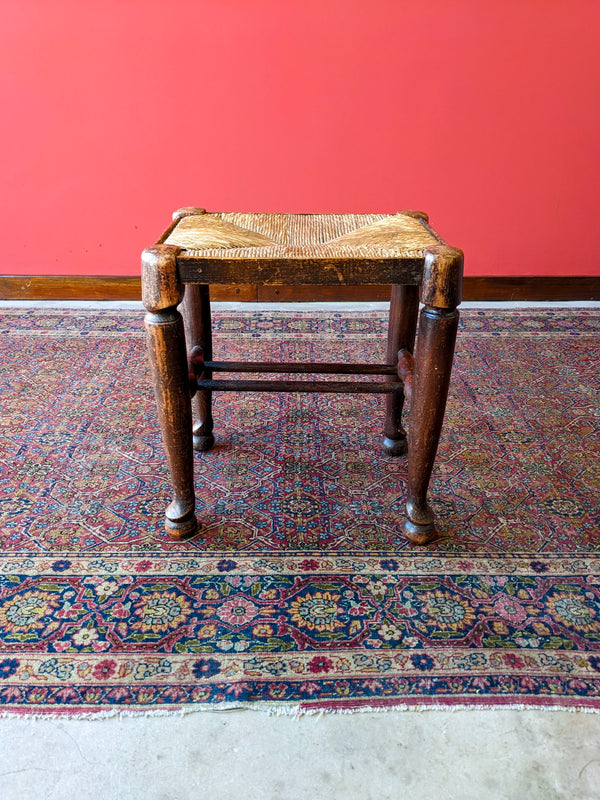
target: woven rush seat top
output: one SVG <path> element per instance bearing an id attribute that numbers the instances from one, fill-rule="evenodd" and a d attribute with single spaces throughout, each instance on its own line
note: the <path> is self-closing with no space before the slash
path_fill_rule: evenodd
<path id="1" fill-rule="evenodd" d="M 332 259 L 422 259 L 426 247 L 445 243 L 422 219 L 402 214 L 294 214 L 272 213 L 197 213 L 181 217 L 163 243 L 183 248 L 183 258 L 216 260 L 261 259 L 293 260 Z"/>

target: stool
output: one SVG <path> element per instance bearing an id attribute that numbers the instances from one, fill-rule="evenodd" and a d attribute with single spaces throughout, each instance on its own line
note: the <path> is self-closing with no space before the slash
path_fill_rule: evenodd
<path id="1" fill-rule="evenodd" d="M 193 450 L 208 451 L 214 443 L 211 398 L 212 391 L 386 393 L 383 447 L 388 456 L 408 455 L 408 484 L 403 532 L 412 543 L 425 544 L 436 538 L 433 514 L 426 497 L 442 426 L 450 378 L 457 329 L 463 266 L 463 252 L 447 245 L 430 227 L 426 213 L 404 210 L 395 214 L 319 214 L 209 213 L 199 208 L 182 208 L 173 214 L 173 221 L 155 245 L 142 253 L 142 283 L 146 333 L 159 419 L 174 496 L 166 511 L 166 530 L 177 540 L 194 535 L 198 529 L 195 513 Z M 392 285 L 386 364 L 227 362 L 213 360 L 209 286 L 213 284 L 300 285 Z M 229 372 L 244 373 L 329 374 L 383 376 L 373 381 L 261 379 L 223 379 L 212 375 Z M 405 396 L 412 398 L 408 438 L 400 420 Z M 419 291 L 423 308 L 419 311 Z"/>

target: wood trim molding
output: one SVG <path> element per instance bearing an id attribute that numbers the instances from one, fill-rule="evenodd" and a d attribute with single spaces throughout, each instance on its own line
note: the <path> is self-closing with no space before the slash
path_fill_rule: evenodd
<path id="1" fill-rule="evenodd" d="M 32 300 L 141 301 L 141 279 L 137 276 L 94 276 L 72 275 L 62 276 L 0 275 L 0 300 Z M 249 285 L 232 286 L 226 285 L 212 287 L 211 298 L 217 300 L 257 301 L 257 287 Z"/>
<path id="2" fill-rule="evenodd" d="M 464 278 L 463 291 L 463 299 L 469 301 L 600 301 L 600 276 L 501 276 L 497 277 L 487 276 L 469 276 Z"/>
<path id="3" fill-rule="evenodd" d="M 140 278 L 136 276 L 88 276 L 0 275 L 0 300 L 78 300 L 93 301 L 116 300 L 141 300 Z M 463 300 L 470 301 L 582 301 L 600 300 L 600 276 L 546 276 L 516 277 L 466 276 L 463 285 Z M 389 286 L 294 286 L 216 285 L 211 288 L 211 298 L 218 301 L 306 302 L 313 301 L 384 301 L 389 299 Z"/>

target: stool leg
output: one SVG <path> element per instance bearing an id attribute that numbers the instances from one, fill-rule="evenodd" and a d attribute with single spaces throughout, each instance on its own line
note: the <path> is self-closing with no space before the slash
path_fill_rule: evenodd
<path id="1" fill-rule="evenodd" d="M 194 490 L 191 401 L 183 321 L 176 307 L 181 295 L 181 288 L 177 281 L 176 254 L 179 249 L 161 245 L 144 251 L 142 263 L 143 284 L 143 300 L 148 312 L 145 318 L 148 350 L 152 373 L 159 420 L 173 491 L 173 500 L 167 508 L 165 522 L 166 530 L 176 539 L 186 538 L 197 531 Z"/>
<path id="2" fill-rule="evenodd" d="M 386 363 L 397 366 L 399 350 L 405 349 L 412 353 L 414 345 L 419 305 L 418 286 L 406 285 L 394 285 L 391 291 L 390 310 L 388 328 Z M 404 402 L 404 392 L 402 390 L 386 396 L 386 413 L 384 427 L 383 449 L 389 456 L 397 456 L 404 455 L 407 451 L 407 441 L 406 432 L 401 423 L 401 419 Z M 397 376 L 390 376 L 391 381 L 397 380 Z"/>
<path id="3" fill-rule="evenodd" d="M 202 284 L 187 284 L 185 291 L 184 298 L 181 308 L 184 319 L 188 353 L 198 346 L 202 348 L 204 361 L 212 361 L 212 337 L 210 299 L 209 286 Z M 212 392 L 207 390 L 199 390 L 192 400 L 192 405 L 194 421 L 193 426 L 193 446 L 196 451 L 204 452 L 210 450 L 214 444 L 212 409 Z M 207 379 L 212 378 L 212 373 L 206 371 L 203 376 Z"/>
<path id="4" fill-rule="evenodd" d="M 439 441 L 444 415 L 450 378 L 459 315 L 456 309 L 448 310 L 430 307 L 426 307 L 421 310 L 414 367 L 411 416 L 409 430 L 407 514 L 404 524 L 404 534 L 414 543 L 425 544 L 436 538 L 433 513 L 427 502 L 427 492 Z"/>

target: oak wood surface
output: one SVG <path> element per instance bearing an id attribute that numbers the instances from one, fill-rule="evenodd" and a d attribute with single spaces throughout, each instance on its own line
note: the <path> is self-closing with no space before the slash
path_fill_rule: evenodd
<path id="1" fill-rule="evenodd" d="M 38 275 L 6 275 L 0 275 L 0 300 L 26 300 L 139 301 L 141 297 L 141 282 L 139 276 Z M 463 301 L 600 301 L 600 276 L 466 276 L 463 280 Z M 358 301 L 376 302 L 390 300 L 390 286 L 377 284 L 358 286 L 323 286 L 307 285 L 285 286 L 229 285 L 219 284 L 211 287 L 211 300 L 219 301 L 299 302 Z"/>
<path id="2" fill-rule="evenodd" d="M 382 381 L 306 381 L 284 380 L 246 380 L 234 379 L 226 380 L 212 379 L 210 380 L 197 380 L 196 385 L 197 389 L 205 389 L 217 391 L 274 392 L 307 393 L 378 394 L 386 394 L 402 390 L 402 384 Z"/>
<path id="3" fill-rule="evenodd" d="M 374 375 L 390 375 L 397 376 L 397 370 L 395 365 L 381 364 L 354 364 L 323 362 L 309 362 L 305 363 L 293 362 L 263 362 L 203 361 L 203 368 L 213 372 L 256 373 L 311 374 L 351 374 Z"/>
<path id="4" fill-rule="evenodd" d="M 408 488 L 403 532 L 411 542 L 424 545 L 437 537 L 432 510 L 427 501 L 427 491 L 443 422 L 459 316 L 456 309 L 462 298 L 463 252 L 446 244 L 429 226 L 425 215 L 415 213 L 388 215 L 207 214 L 203 209 L 186 208 L 174 213 L 174 222 L 156 243 L 142 252 L 142 301 L 147 311 L 145 322 L 159 418 L 174 496 L 164 515 L 166 530 L 177 539 L 196 533 L 193 445 L 206 452 L 214 445 L 211 395 L 213 391 L 259 392 L 382 393 L 392 397 L 386 405 L 383 448 L 389 456 L 401 456 L 408 450 Z M 248 282 L 264 285 L 321 285 L 332 286 L 392 284 L 386 364 L 374 366 L 384 379 L 376 381 L 269 379 L 212 378 L 213 373 L 237 367 L 242 371 L 256 370 L 260 374 L 288 370 L 311 375 L 312 371 L 345 374 L 338 364 L 227 363 L 212 360 L 209 284 Z M 408 442 L 400 421 L 405 387 L 415 400 Z M 418 316 L 419 333 L 416 355 L 412 355 Z M 200 398 L 193 425 L 192 405 Z M 184 298 L 183 318 L 177 308 Z M 419 286 L 423 308 L 419 311 Z M 359 364 L 351 370 L 361 375 Z"/>
<path id="5" fill-rule="evenodd" d="M 393 286 L 391 290 L 386 355 L 386 362 L 393 368 L 395 377 L 403 378 L 397 371 L 398 351 L 405 348 L 412 352 L 415 339 L 419 305 L 419 286 Z M 389 455 L 396 456 L 403 455 L 407 449 L 407 439 L 406 432 L 402 425 L 402 414 L 404 403 L 404 390 L 387 395 L 385 418 L 383 430 L 384 436 L 383 449 Z"/>
<path id="6" fill-rule="evenodd" d="M 288 259 L 271 258 L 241 259 L 234 258 L 230 260 L 188 259 L 183 255 L 178 260 L 181 279 L 184 283 L 205 282 L 211 285 L 230 284 L 240 281 L 270 285 L 294 286 L 299 285 L 331 285 L 396 284 L 420 284 L 423 271 L 423 259 L 386 260 L 356 259 L 296 259 L 292 270 Z"/>
<path id="7" fill-rule="evenodd" d="M 0 275 L 0 300 L 58 301 L 63 300 L 100 301 L 141 301 L 141 280 L 139 276 L 35 275 Z M 257 301 L 257 286 L 241 285 L 216 285 L 211 293 L 212 300 L 223 301 Z"/>
<path id="8" fill-rule="evenodd" d="M 212 335 L 210 293 L 210 286 L 201 284 L 190 284 L 185 287 L 184 300 L 181 307 L 185 327 L 188 352 L 192 353 L 196 352 L 200 354 L 203 362 L 212 358 Z M 193 419 L 193 435 L 194 449 L 201 452 L 211 449 L 214 444 L 212 408 L 212 396 L 210 391 L 196 391 L 192 401 Z M 212 376 L 212 371 L 204 365 L 199 373 L 204 378 L 209 380 Z"/>
<path id="9" fill-rule="evenodd" d="M 411 415 L 408 436 L 408 479 L 406 508 L 407 514 L 403 528 L 405 534 L 414 544 L 425 544 L 435 539 L 437 535 L 434 523 L 434 515 L 427 501 L 428 486 L 436 455 L 443 423 L 459 317 L 457 309 L 440 309 L 424 306 L 419 314 L 418 335 L 414 360 L 399 357 L 399 374 L 403 373 L 403 362 L 408 361 L 406 375 L 410 380 L 408 384 L 412 402 Z"/>

